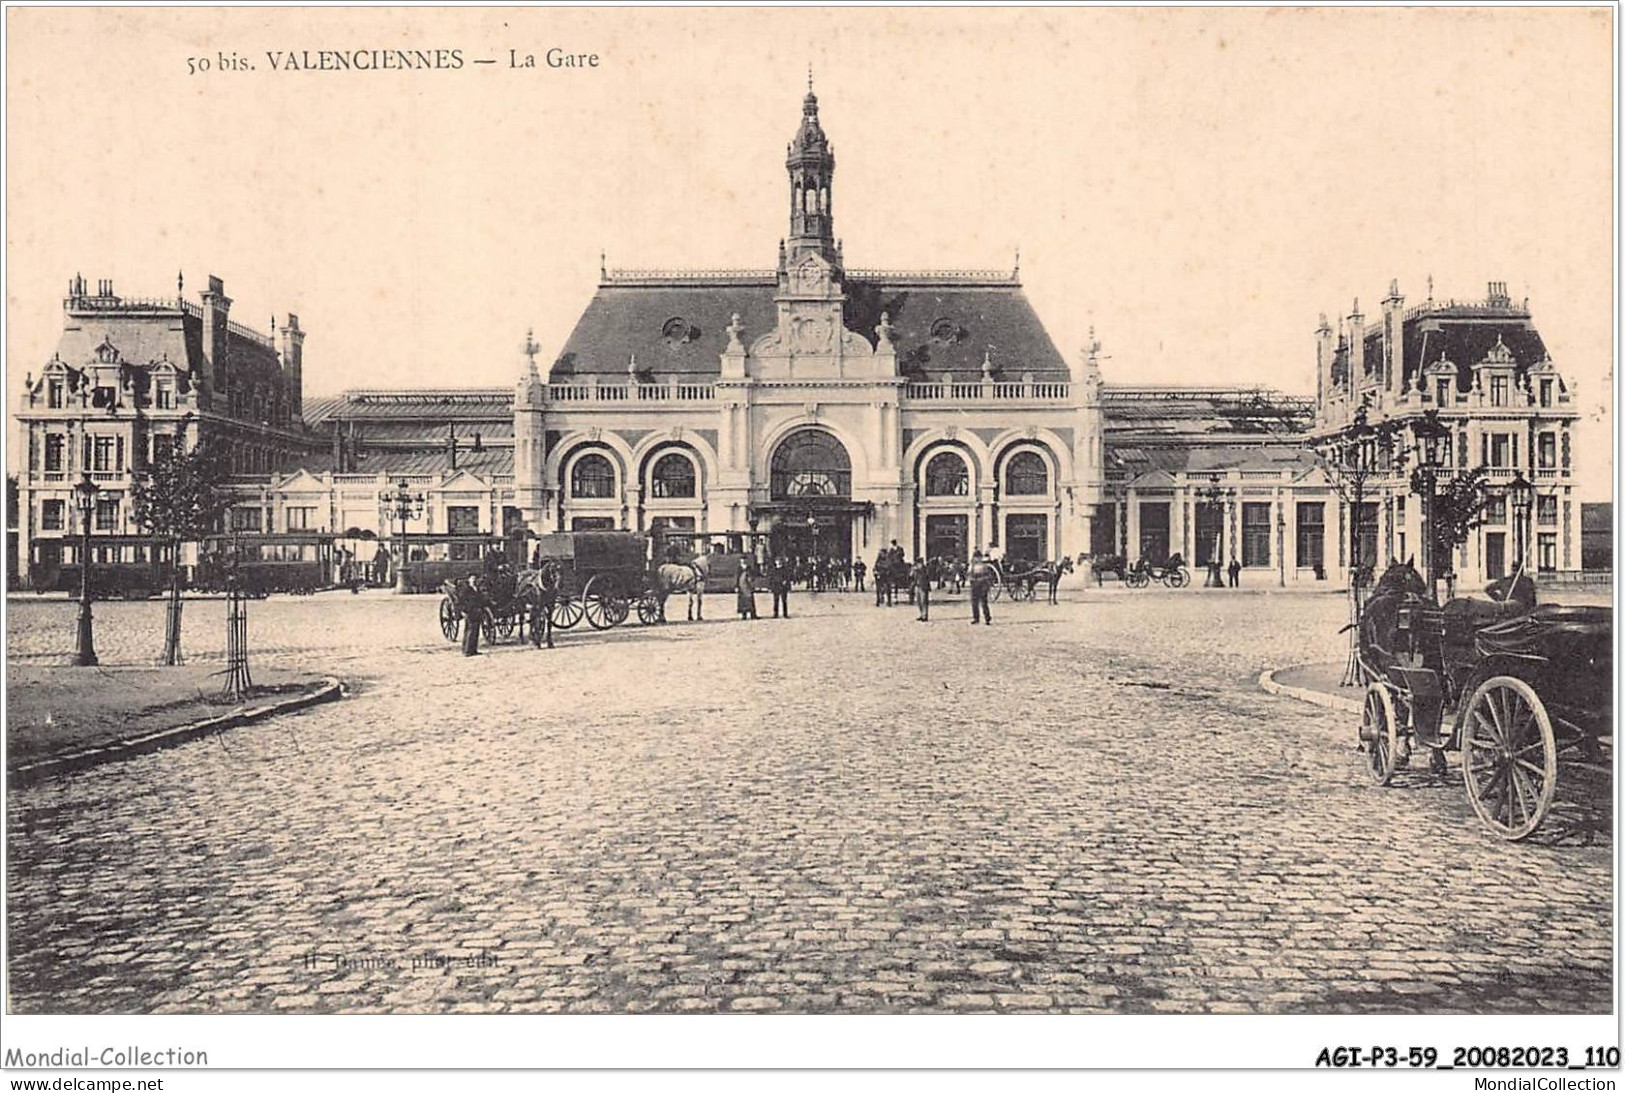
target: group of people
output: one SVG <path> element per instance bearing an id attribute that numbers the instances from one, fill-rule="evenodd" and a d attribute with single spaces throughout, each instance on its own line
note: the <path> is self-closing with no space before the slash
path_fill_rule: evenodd
<path id="1" fill-rule="evenodd" d="M 968 581 L 971 591 L 972 623 L 990 623 L 989 600 L 997 574 L 990 560 L 980 550 L 974 551 L 968 564 L 954 562 L 941 558 L 918 558 L 911 565 L 897 541 L 893 540 L 878 553 L 874 568 L 875 606 L 893 605 L 899 590 L 905 594 L 908 602 L 918 607 L 917 621 L 929 621 L 930 598 L 933 587 L 940 591 L 950 587 L 956 594 Z"/>
<path id="2" fill-rule="evenodd" d="M 1233 555 L 1224 571 L 1228 578 L 1228 587 L 1239 588 L 1239 578 L 1243 567 Z M 1218 585 L 1223 585 L 1223 580 L 1220 575 L 1220 563 L 1216 557 L 1210 561 L 1208 566 L 1211 580 Z"/>

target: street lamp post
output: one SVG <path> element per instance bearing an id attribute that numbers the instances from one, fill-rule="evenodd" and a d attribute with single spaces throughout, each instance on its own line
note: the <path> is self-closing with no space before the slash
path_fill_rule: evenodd
<path id="1" fill-rule="evenodd" d="M 1512 504 L 1514 518 L 1515 560 L 1520 571 L 1526 567 L 1529 547 L 1529 521 L 1534 500 L 1535 487 L 1519 471 L 1506 488 Z"/>
<path id="2" fill-rule="evenodd" d="M 73 488 L 74 503 L 79 514 L 81 531 L 80 560 L 81 575 L 75 665 L 80 666 L 96 666 L 99 662 L 93 643 L 91 565 L 91 521 L 99 488 L 93 481 L 88 471 L 82 473 L 81 479 Z"/>
<path id="3" fill-rule="evenodd" d="M 395 591 L 399 593 L 406 593 L 405 567 L 408 559 L 407 540 L 407 525 L 409 520 L 422 517 L 426 501 L 423 492 L 413 493 L 404 477 L 392 491 L 388 490 L 382 491 L 379 496 L 386 525 L 398 522 L 400 530 L 400 555 L 396 568 Z"/>
<path id="4" fill-rule="evenodd" d="M 1219 474 L 1215 473 L 1209 476 L 1209 486 L 1197 493 L 1208 505 L 1211 519 L 1215 509 L 1218 513 L 1218 520 L 1214 525 L 1212 545 L 1203 588 L 1223 588 L 1223 579 L 1221 570 L 1222 560 L 1223 512 L 1221 507 L 1226 491 L 1219 485 L 1220 479 Z"/>
<path id="5" fill-rule="evenodd" d="M 809 590 L 818 592 L 820 580 L 819 549 L 819 528 L 817 520 L 814 515 L 809 514 L 806 521 L 809 530 L 811 543 L 811 550 L 809 580 Z"/>

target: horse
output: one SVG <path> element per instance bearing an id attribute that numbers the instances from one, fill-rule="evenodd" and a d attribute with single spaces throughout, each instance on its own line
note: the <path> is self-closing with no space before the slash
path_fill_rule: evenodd
<path id="1" fill-rule="evenodd" d="M 1046 561 L 1023 573 L 1020 577 L 1030 594 L 1039 582 L 1046 583 L 1048 588 L 1048 602 L 1053 605 L 1058 604 L 1057 590 L 1061 576 L 1074 571 L 1073 560 L 1068 556 L 1064 556 L 1057 561 Z"/>
<path id="2" fill-rule="evenodd" d="M 1389 667 L 1401 662 L 1399 616 L 1401 609 L 1433 602 L 1430 590 L 1411 560 L 1401 561 L 1395 559 L 1377 581 L 1362 609 L 1357 623 L 1360 653 L 1366 665 L 1380 676 L 1385 675 Z"/>
<path id="3" fill-rule="evenodd" d="M 688 621 L 703 621 L 703 594 L 710 563 L 709 555 L 700 555 L 685 563 L 664 563 L 656 568 L 654 576 L 655 591 L 659 602 L 659 621 L 665 623 L 665 602 L 668 596 L 675 593 L 688 593 Z"/>
<path id="4" fill-rule="evenodd" d="M 1090 564 L 1098 586 L 1103 587 L 1103 574 L 1114 573 L 1120 581 L 1124 580 L 1131 566 L 1126 556 L 1117 554 L 1091 556 L 1086 554 L 1080 554 L 1077 561 L 1080 566 L 1087 560 Z"/>

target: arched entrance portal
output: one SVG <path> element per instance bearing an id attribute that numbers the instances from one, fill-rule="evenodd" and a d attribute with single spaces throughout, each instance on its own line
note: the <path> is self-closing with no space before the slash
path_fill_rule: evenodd
<path id="1" fill-rule="evenodd" d="M 860 507 L 851 501 L 851 460 L 844 446 L 833 434 L 815 427 L 793 431 L 777 446 L 770 461 L 770 504 L 762 508 L 771 516 L 771 546 L 775 555 L 798 559 L 828 558 L 844 564 L 851 560 L 853 516 Z"/>

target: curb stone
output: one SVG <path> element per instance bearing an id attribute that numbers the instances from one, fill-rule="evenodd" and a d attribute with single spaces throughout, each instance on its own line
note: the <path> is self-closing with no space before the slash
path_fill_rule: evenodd
<path id="1" fill-rule="evenodd" d="M 7 774 L 8 787 L 17 788 L 62 774 L 135 757 L 261 720 L 276 714 L 294 711 L 343 697 L 344 685 L 337 678 L 325 677 L 314 691 L 294 696 L 283 701 L 252 706 L 234 713 L 211 718 L 86 750 L 42 760 L 21 766 Z"/>
<path id="2" fill-rule="evenodd" d="M 1290 665 L 1280 668 L 1268 669 L 1261 674 L 1258 681 L 1260 688 L 1267 693 L 1286 697 L 1330 709 L 1359 714 L 1362 708 L 1360 702 L 1353 699 L 1316 690 L 1281 684 L 1274 679 L 1275 673 L 1309 665 Z"/>

